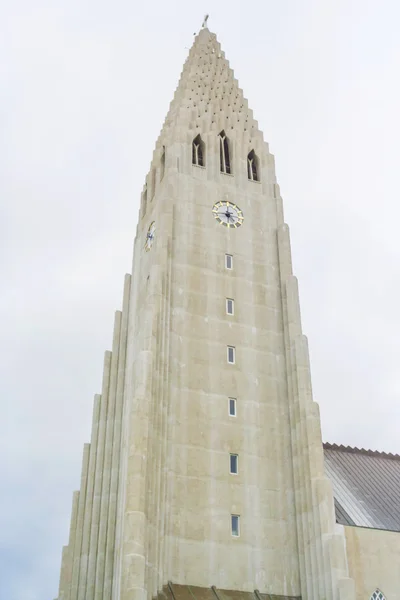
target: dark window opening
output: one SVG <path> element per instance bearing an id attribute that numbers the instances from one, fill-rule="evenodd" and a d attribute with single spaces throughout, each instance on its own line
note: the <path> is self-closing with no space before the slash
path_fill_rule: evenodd
<path id="1" fill-rule="evenodd" d="M 230 346 L 228 346 L 227 349 L 227 357 L 228 363 L 233 364 L 235 363 L 235 348 Z"/>
<path id="2" fill-rule="evenodd" d="M 259 162 L 258 158 L 255 153 L 253 149 L 252 151 L 248 154 L 247 159 L 248 179 L 252 181 L 259 181 Z"/>
<path id="3" fill-rule="evenodd" d="M 229 415 L 232 416 L 236 416 L 236 399 L 234 398 L 229 398 Z"/>
<path id="4" fill-rule="evenodd" d="M 220 143 L 220 170 L 222 173 L 231 174 L 231 168 L 229 148 L 229 142 L 223 130 L 219 135 Z"/>
<path id="5" fill-rule="evenodd" d="M 239 515 L 231 515 L 231 532 L 232 536 L 238 537 L 240 535 L 240 531 L 239 520 L 240 519 Z"/>
<path id="6" fill-rule="evenodd" d="M 233 474 L 238 474 L 238 455 L 236 454 L 230 454 L 230 473 Z"/>
<path id="7" fill-rule="evenodd" d="M 192 142 L 192 164 L 198 166 L 205 166 L 205 145 L 199 134 Z"/>

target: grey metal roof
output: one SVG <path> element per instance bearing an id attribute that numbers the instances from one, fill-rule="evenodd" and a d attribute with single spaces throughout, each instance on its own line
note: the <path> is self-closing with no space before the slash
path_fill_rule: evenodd
<path id="1" fill-rule="evenodd" d="M 337 522 L 346 525 L 359 526 L 396 531 L 400 531 L 400 455 L 396 455 L 324 443 L 325 469 L 327 476 L 331 479 L 334 491 L 336 518 Z"/>

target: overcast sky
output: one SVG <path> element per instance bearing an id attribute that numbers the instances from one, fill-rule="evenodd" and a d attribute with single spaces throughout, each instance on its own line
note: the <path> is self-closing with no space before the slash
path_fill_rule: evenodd
<path id="1" fill-rule="evenodd" d="M 153 149 L 195 32 L 199 29 L 204 13 L 210 10 L 209 29 L 215 31 L 276 159 L 277 174 L 291 231 L 294 268 L 299 279 L 304 331 L 309 337 L 315 400 L 321 405 L 323 440 L 400 453 L 400 227 L 399 141 L 400 137 L 400 3 L 396 0 L 259 0 L 248 2 L 213 0 L 209 5 L 185 0 L 138 2 L 130 0 L 15 0 L 3 4 L 0 25 L 0 139 L 1 343 L 0 499 L 0 600 L 52 600 L 57 595 L 61 550 L 68 538 L 72 491 L 78 487 L 83 443 L 89 440 L 93 394 L 100 391 L 104 349 L 110 349 L 114 310 L 121 307 L 123 276 L 130 268 L 140 193 Z"/>

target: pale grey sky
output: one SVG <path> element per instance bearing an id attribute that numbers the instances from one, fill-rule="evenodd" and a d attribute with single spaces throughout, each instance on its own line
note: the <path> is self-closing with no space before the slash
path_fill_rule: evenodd
<path id="1" fill-rule="evenodd" d="M 189 48 L 206 12 L 210 12 L 209 29 L 215 31 L 275 157 L 287 221 L 291 228 L 294 269 L 299 279 L 304 331 L 309 337 L 315 400 L 321 405 L 323 440 L 400 453 L 400 237 L 399 233 L 400 43 L 398 32 L 400 5 L 397 0 L 255 0 L 251 3 L 221 0 L 206 4 L 176 0 L 139 3 L 128 0 L 15 0 L 4 5 L 0 25 L 0 174 L 1 306 L 2 328 L 1 367 L 0 479 L 2 483 L 0 519 L 0 600 L 51 600 L 56 596 L 62 545 L 67 543 L 72 491 L 78 487 L 83 443 L 89 440 L 93 393 L 100 391 L 103 351 L 110 348 L 114 310 L 120 308 L 124 273 L 130 271 L 139 196 L 152 151 Z"/>

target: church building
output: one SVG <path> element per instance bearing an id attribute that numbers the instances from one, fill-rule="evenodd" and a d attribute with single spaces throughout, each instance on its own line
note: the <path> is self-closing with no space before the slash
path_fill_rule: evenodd
<path id="1" fill-rule="evenodd" d="M 400 456 L 322 443 L 318 405 L 313 401 L 307 340 L 302 332 L 297 281 L 292 271 L 290 241 L 272 155 L 215 35 L 205 25 L 195 39 L 157 142 L 143 189 L 134 247 L 132 274 L 125 277 L 122 310 L 115 313 L 112 350 L 105 353 L 101 394 L 95 396 L 90 444 L 84 445 L 80 490 L 74 493 L 68 545 L 63 550 L 58 600 L 341 600 L 400 600 Z"/>

